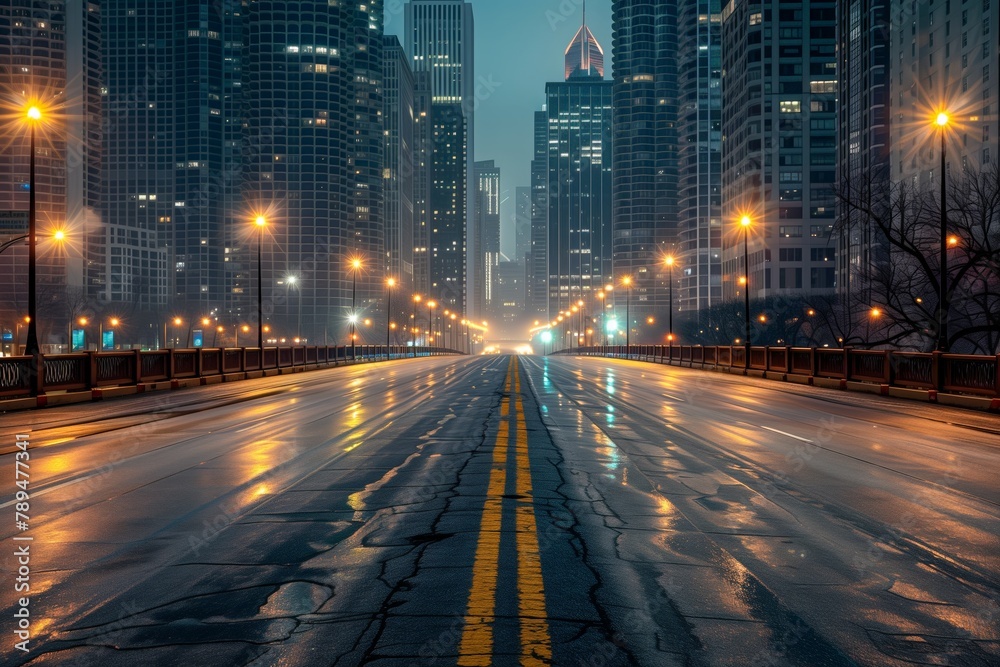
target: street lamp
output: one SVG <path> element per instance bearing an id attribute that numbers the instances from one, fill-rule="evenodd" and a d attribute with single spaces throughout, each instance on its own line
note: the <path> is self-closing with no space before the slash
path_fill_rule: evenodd
<path id="1" fill-rule="evenodd" d="M 950 120 L 949 113 L 942 111 L 936 115 L 935 121 L 940 133 L 940 168 L 941 172 L 940 205 L 940 268 L 938 330 L 937 350 L 945 353 L 948 349 L 948 312 L 949 308 L 947 286 L 948 272 L 947 253 L 948 245 L 946 199 L 946 133 Z"/>
<path id="2" fill-rule="evenodd" d="M 413 305 L 411 329 L 411 343 L 414 359 L 417 355 L 416 350 L 417 315 L 417 306 L 420 302 L 422 298 L 418 293 L 413 296 Z"/>
<path id="3" fill-rule="evenodd" d="M 428 344 L 433 336 L 433 318 L 432 311 L 437 307 L 437 303 L 432 300 L 427 301 L 428 311 Z"/>
<path id="4" fill-rule="evenodd" d="M 744 298 L 745 339 L 744 343 L 745 351 L 745 372 L 750 368 L 750 349 L 751 345 L 750 340 L 750 319 L 749 296 L 750 286 L 749 282 L 748 237 L 750 228 L 752 221 L 749 216 L 744 215 L 740 222 L 743 229 L 744 245 L 744 275 L 743 279 L 744 285 Z"/>
<path id="5" fill-rule="evenodd" d="M 37 337 L 36 264 L 36 153 L 35 145 L 36 141 L 36 128 L 42 117 L 42 111 L 38 106 L 32 105 L 26 110 L 26 117 L 28 121 L 30 138 L 29 171 L 29 225 L 28 234 L 29 256 L 28 279 L 28 324 L 25 354 L 34 356 L 39 354 L 40 350 Z"/>
<path id="6" fill-rule="evenodd" d="M 351 260 L 352 279 L 352 301 L 350 323 L 351 321 L 351 335 L 352 359 L 356 359 L 356 323 L 357 319 L 356 310 L 356 286 L 357 272 L 361 269 L 362 265 L 360 258 L 355 258 Z"/>
<path id="7" fill-rule="evenodd" d="M 263 234 L 267 223 L 266 219 L 262 214 L 255 218 L 255 223 L 258 229 L 257 260 L 257 303 L 258 325 L 258 347 L 263 355 L 263 331 L 264 327 L 263 318 L 262 295 L 262 254 Z"/>
<path id="8" fill-rule="evenodd" d="M 296 324 L 295 335 L 301 337 L 302 334 L 301 327 L 301 288 L 299 285 L 299 278 L 295 275 L 290 275 L 285 278 L 286 284 L 296 291 Z"/>
<path id="9" fill-rule="evenodd" d="M 543 343 L 543 354 L 548 356 L 548 345 L 552 340 L 553 336 L 550 330 L 546 330 L 541 333 L 541 339 Z"/>
<path id="10" fill-rule="evenodd" d="M 396 280 L 391 277 L 386 280 L 386 293 L 387 297 L 386 302 L 386 314 L 387 318 L 386 331 L 386 354 L 387 358 L 391 357 L 389 351 L 391 343 L 390 337 L 391 321 L 391 297 L 392 289 L 396 284 Z"/>
<path id="11" fill-rule="evenodd" d="M 449 316 L 452 322 L 451 327 L 451 341 L 452 349 L 458 348 L 457 339 L 457 332 L 455 329 L 457 316 L 454 312 Z"/>
<path id="12" fill-rule="evenodd" d="M 247 325 L 243 325 L 236 328 L 236 343 L 235 347 L 239 348 L 239 334 L 241 330 L 245 335 L 250 332 L 250 327 Z"/>
<path id="13" fill-rule="evenodd" d="M 672 324 L 673 314 L 673 266 L 675 261 L 673 256 L 666 256 L 665 263 L 668 268 L 668 277 L 669 287 L 668 292 L 669 296 L 668 303 L 669 312 L 668 319 L 668 358 L 672 361 L 673 326 Z"/>
<path id="14" fill-rule="evenodd" d="M 631 277 L 627 276 L 623 278 L 622 282 L 626 289 L 626 357 L 630 357 L 630 317 L 629 313 L 630 303 L 630 295 Z"/>

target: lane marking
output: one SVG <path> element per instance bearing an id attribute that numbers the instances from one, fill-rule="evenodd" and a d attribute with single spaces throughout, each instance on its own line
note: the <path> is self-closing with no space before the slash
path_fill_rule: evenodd
<path id="1" fill-rule="evenodd" d="M 813 441 L 802 437 L 769 427 L 765 426 L 760 426 L 758 427 L 778 434 L 786 436 L 799 441 L 807 443 L 812 444 Z"/>
<path id="2" fill-rule="evenodd" d="M 521 394 L 521 382 L 516 356 L 514 362 L 515 421 L 516 493 L 523 498 L 518 501 L 516 509 L 516 528 L 518 563 L 517 578 L 518 584 L 521 652 L 521 666 L 540 667 L 551 663 L 552 654 L 551 641 L 548 624 L 540 551 L 534 507 L 526 422 Z"/>
<path id="3" fill-rule="evenodd" d="M 488 667 L 492 664 L 496 594 L 498 577 L 502 520 L 502 498 L 505 492 L 509 433 L 509 424 L 505 417 L 509 414 L 512 383 L 510 369 L 513 365 L 513 359 L 508 367 L 504 398 L 501 402 L 501 418 L 495 442 L 491 470 L 473 566 L 473 575 L 461 639 L 457 664 L 462 667 Z"/>

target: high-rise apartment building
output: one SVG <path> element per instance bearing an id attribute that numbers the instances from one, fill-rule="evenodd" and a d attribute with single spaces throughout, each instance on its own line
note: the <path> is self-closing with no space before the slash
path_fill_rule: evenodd
<path id="1" fill-rule="evenodd" d="M 531 247 L 527 270 L 528 274 L 527 292 L 529 296 L 527 311 L 529 318 L 544 320 L 549 319 L 548 292 L 549 271 L 548 236 L 549 223 L 548 218 L 549 184 L 548 161 L 549 146 L 547 109 L 534 112 L 533 125 L 533 157 L 530 165 L 531 177 Z"/>
<path id="2" fill-rule="evenodd" d="M 566 69 L 570 76 L 563 82 L 551 82 L 546 85 L 547 150 L 548 319 L 554 319 L 583 300 L 587 303 L 611 275 L 612 149 L 611 127 L 613 82 L 603 79 L 603 68 L 595 54 L 601 53 L 600 47 L 584 24 L 567 50 Z"/>
<path id="3" fill-rule="evenodd" d="M 476 173 L 475 184 L 474 211 L 477 223 L 477 233 L 478 247 L 476 252 L 482 300 L 478 307 L 485 317 L 494 317 L 496 312 L 494 308 L 497 297 L 497 270 L 500 260 L 500 170 L 493 160 L 475 162 Z"/>
<path id="4" fill-rule="evenodd" d="M 868 184 L 886 181 L 890 176 L 890 76 L 892 68 L 890 57 L 890 22 L 891 0 L 850 0 L 842 4 L 838 16 L 838 121 L 837 188 L 862 192 Z M 860 219 L 846 220 L 846 207 L 840 206 L 838 210 L 839 219 L 835 236 L 837 243 L 837 284 L 839 293 L 848 294 L 867 283 L 872 269 L 878 261 L 887 261 L 887 250 L 880 241 L 873 226 Z"/>
<path id="5" fill-rule="evenodd" d="M 104 85 L 103 251 L 107 258 L 102 277 L 91 279 L 109 300 L 125 311 L 148 310 L 151 319 L 179 316 L 189 320 L 208 316 L 224 320 L 231 296 L 227 288 L 229 245 L 226 229 L 240 210 L 240 151 L 239 60 L 242 35 L 240 2 L 231 1 L 208 5 L 193 0 L 179 3 L 154 2 L 137 9 L 135 3 L 120 1 L 102 2 L 102 41 Z"/>
<path id="6" fill-rule="evenodd" d="M 73 252 L 66 254 L 67 270 L 67 288 L 70 294 L 88 299 L 88 276 L 91 271 L 99 271 L 105 260 L 99 243 L 94 242 L 100 238 L 100 202 L 102 179 L 102 110 L 101 87 L 102 62 L 101 45 L 101 13 L 99 3 L 88 0 L 66 0 L 66 123 L 67 127 L 66 172 L 66 223 L 71 235 L 78 240 Z"/>
<path id="7" fill-rule="evenodd" d="M 524 263 L 531 250 L 531 188 L 527 186 L 517 186 L 515 190 L 515 222 L 514 226 L 515 240 L 515 248 L 513 261 Z"/>
<path id="8" fill-rule="evenodd" d="M 428 235 L 430 274 L 429 289 L 432 296 L 453 309 L 464 309 L 472 318 L 477 318 L 476 306 L 482 287 L 476 280 L 476 226 L 469 194 L 474 188 L 474 112 L 475 108 L 474 27 L 472 5 L 464 0 L 410 0 L 405 10 L 405 28 L 407 49 L 412 58 L 414 72 L 429 72 L 432 98 L 433 152 L 433 188 L 430 208 L 432 219 Z"/>
<path id="9" fill-rule="evenodd" d="M 248 210 L 248 228 L 251 214 L 267 214 L 268 225 L 263 235 L 265 320 L 272 323 L 274 335 L 300 336 L 312 342 L 348 341 L 351 317 L 362 318 L 371 302 L 382 294 L 384 227 L 382 197 L 384 137 L 382 131 L 382 3 L 272 2 L 252 0 L 245 4 L 243 81 L 245 158 L 243 188 Z M 256 246 L 256 231 L 249 230 L 248 248 Z"/>
<path id="10" fill-rule="evenodd" d="M 375 314 L 384 295 L 385 266 L 380 260 L 384 256 L 386 244 L 385 233 L 384 184 L 385 153 L 383 84 L 384 68 L 383 0 L 350 0 L 340 3 L 350 27 L 341 55 L 353 78 L 349 91 L 349 100 L 353 106 L 353 143 L 348 160 L 351 194 L 348 206 L 348 225 L 350 232 L 349 252 L 362 259 L 365 268 L 357 274 L 356 316 L 360 319 Z M 371 342 L 382 340 L 377 335 Z M 327 1 L 327 11 L 333 9 Z"/>
<path id="11" fill-rule="evenodd" d="M 726 300 L 743 297 L 744 230 L 738 222 L 744 215 L 749 217 L 749 287 L 751 298 L 791 292 L 832 293 L 835 287 L 835 239 L 831 238 L 835 217 L 836 202 L 833 189 L 837 170 L 837 78 L 836 1 L 816 0 L 791 6 L 774 0 L 755 4 L 732 0 L 723 9 L 723 295 Z"/>
<path id="12" fill-rule="evenodd" d="M 697 312 L 722 301 L 722 141 L 722 79 L 721 0 L 683 0 L 679 3 L 677 136 L 678 144 L 678 230 L 674 274 L 674 309 L 697 318 Z"/>
<path id="13" fill-rule="evenodd" d="M 667 272 L 663 257 L 677 251 L 677 3 L 673 0 L 613 0 L 614 158 L 613 214 L 614 276 L 617 282 L 628 276 L 631 282 L 632 325 L 647 316 L 665 311 L 668 299 Z"/>
<path id="14" fill-rule="evenodd" d="M 396 281 L 402 293 L 409 294 L 414 290 L 414 165 L 415 155 L 414 132 L 416 123 L 414 100 L 414 81 L 408 58 L 396 36 L 386 36 L 384 58 L 385 73 L 384 80 L 385 164 L 385 274 Z"/>
<path id="15" fill-rule="evenodd" d="M 413 72 L 414 86 L 414 145 L 413 156 L 414 248 L 413 252 L 414 270 L 414 292 L 423 295 L 430 294 L 430 233 L 433 217 L 431 202 L 433 171 L 433 139 L 431 77 L 430 72 Z"/>

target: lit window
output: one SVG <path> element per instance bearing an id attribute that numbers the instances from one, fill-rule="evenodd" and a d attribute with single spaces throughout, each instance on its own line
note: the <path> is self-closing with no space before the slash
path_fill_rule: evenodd
<path id="1" fill-rule="evenodd" d="M 810 84 L 810 91 L 815 94 L 828 93 L 837 93 L 837 80 L 827 80 L 825 81 L 812 81 Z"/>
<path id="2" fill-rule="evenodd" d="M 797 100 L 783 100 L 779 102 L 779 111 L 782 113 L 801 113 L 801 102 Z"/>

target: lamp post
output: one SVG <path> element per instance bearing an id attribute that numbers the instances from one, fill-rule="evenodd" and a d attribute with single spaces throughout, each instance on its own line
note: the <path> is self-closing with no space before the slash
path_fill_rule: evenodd
<path id="1" fill-rule="evenodd" d="M 295 337 L 302 337 L 301 326 L 301 287 L 299 284 L 299 277 L 295 275 L 288 275 L 285 280 L 286 284 L 296 291 L 296 322 Z"/>
<path id="2" fill-rule="evenodd" d="M 263 355 L 263 329 L 264 331 L 262 300 L 262 253 L 263 235 L 267 222 L 265 216 L 256 216 L 255 223 L 258 229 L 257 260 L 257 303 L 258 325 L 258 347 Z"/>
<path id="3" fill-rule="evenodd" d="M 436 301 L 430 300 L 427 302 L 428 310 L 428 346 L 432 339 L 433 335 L 433 311 L 437 305 Z"/>
<path id="4" fill-rule="evenodd" d="M 413 357 L 416 358 L 416 344 L 417 322 L 417 305 L 421 302 L 422 298 L 418 293 L 413 296 L 413 304 L 411 330 L 411 345 L 413 353 Z"/>
<path id="5" fill-rule="evenodd" d="M 40 350 L 37 337 L 36 266 L 36 153 L 35 145 L 36 141 L 36 127 L 42 116 L 42 112 L 38 107 L 33 105 L 26 111 L 29 127 L 30 140 L 29 169 L 29 225 L 28 234 L 29 256 L 28 279 L 28 325 L 25 354 L 34 356 L 39 354 Z"/>
<path id="6" fill-rule="evenodd" d="M 627 276 L 622 280 L 623 284 L 626 288 L 626 358 L 630 358 L 630 317 L 629 313 L 630 303 L 630 293 L 631 277 Z"/>
<path id="7" fill-rule="evenodd" d="M 935 121 L 940 133 L 940 168 L 941 172 L 940 205 L 940 267 L 938 329 L 937 351 L 948 352 L 948 313 L 949 307 L 947 286 L 948 272 L 947 251 L 948 245 L 946 199 L 946 133 L 950 118 L 947 112 L 942 111 L 937 114 Z"/>
<path id="8" fill-rule="evenodd" d="M 386 280 L 386 293 L 387 297 L 386 304 L 386 314 L 387 318 L 386 329 L 386 352 L 387 358 L 391 357 L 389 351 L 391 343 L 390 337 L 391 321 L 391 297 L 392 289 L 397 284 L 394 278 L 391 277 Z"/>
<path id="9" fill-rule="evenodd" d="M 753 220 L 748 216 L 744 215 L 741 219 L 741 225 L 743 229 L 744 243 L 744 275 L 743 279 L 744 285 L 744 298 L 745 339 L 744 343 L 745 351 L 745 364 L 744 368 L 745 372 L 750 368 L 750 350 L 751 346 L 750 339 L 751 332 L 750 325 L 749 290 L 750 292 L 748 254 L 748 238 L 749 230 Z"/>
<path id="10" fill-rule="evenodd" d="M 457 340 L 457 332 L 455 328 L 456 326 L 457 315 L 453 312 L 450 316 L 451 322 L 451 345 L 452 349 L 456 349 L 458 347 Z"/>
<path id="11" fill-rule="evenodd" d="M 665 260 L 668 270 L 668 281 L 669 285 L 668 294 L 668 306 L 669 310 L 668 321 L 668 358 L 672 361 L 673 325 L 672 326 L 673 316 L 673 266 L 675 261 L 673 256 L 668 256 Z"/>
<path id="12" fill-rule="evenodd" d="M 352 359 L 356 359 L 356 322 L 357 318 L 356 313 L 356 284 L 357 274 L 362 266 L 362 261 L 358 258 L 351 260 L 352 276 L 352 301 L 350 323 L 351 321 L 351 337 Z"/>

